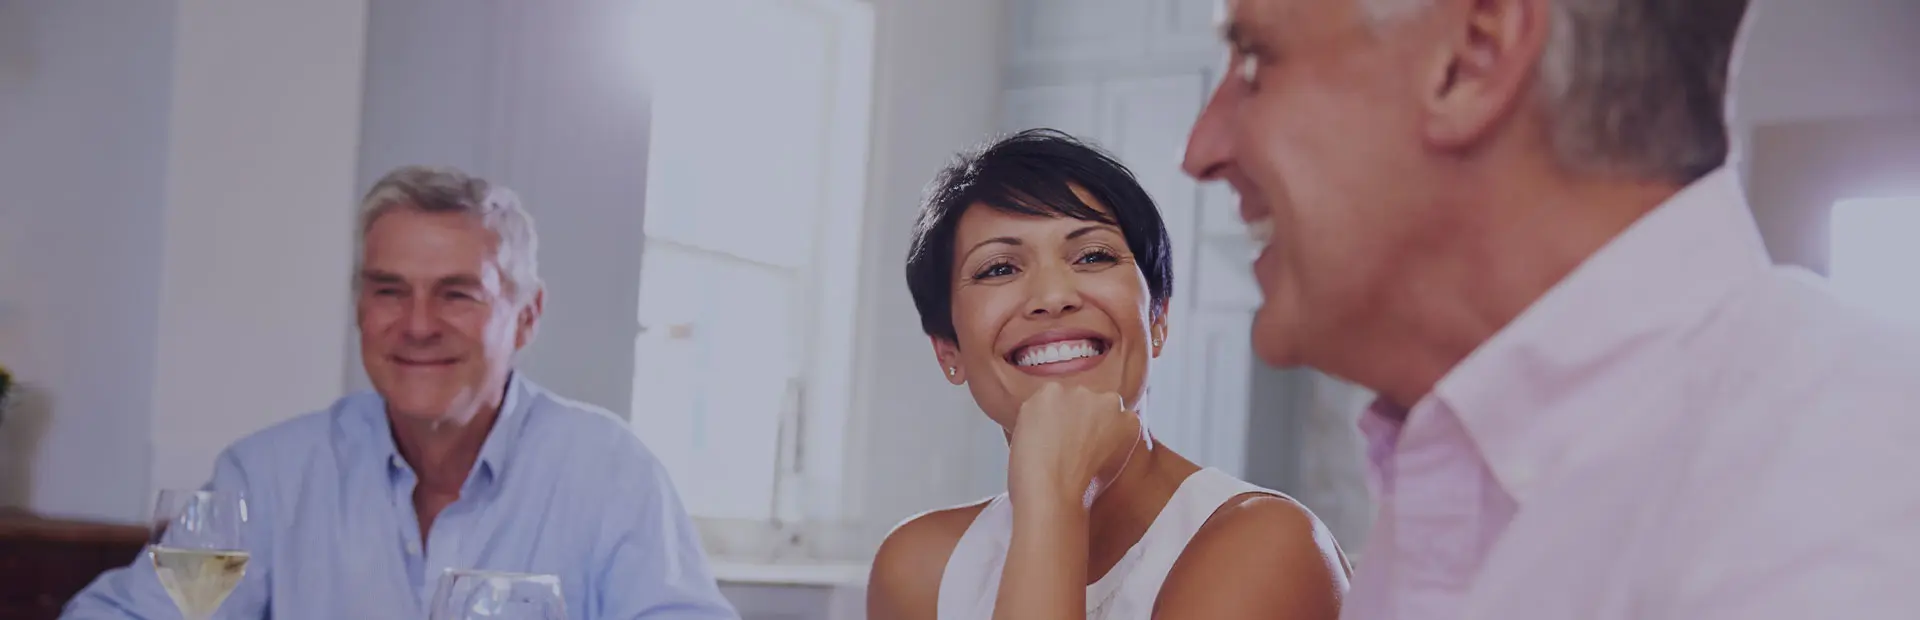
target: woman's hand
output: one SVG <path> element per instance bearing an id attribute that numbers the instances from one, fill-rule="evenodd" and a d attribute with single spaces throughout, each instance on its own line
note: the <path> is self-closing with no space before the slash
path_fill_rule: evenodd
<path id="1" fill-rule="evenodd" d="M 1141 439 L 1141 422 L 1135 413 L 1127 410 L 1121 397 L 1112 392 L 1095 392 L 1084 387 L 1065 387 L 1058 383 L 1048 383 L 1023 403 L 1010 439 L 1009 492 L 1018 507 L 1020 501 L 1071 501 L 1085 508 L 1098 491 L 1118 476 Z"/>

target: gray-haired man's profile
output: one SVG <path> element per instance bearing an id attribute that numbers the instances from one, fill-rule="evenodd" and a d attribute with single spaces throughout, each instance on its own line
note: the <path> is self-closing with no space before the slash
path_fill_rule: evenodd
<path id="1" fill-rule="evenodd" d="M 1255 351 L 1272 364 L 1309 366 L 1375 390 L 1381 398 L 1361 421 L 1381 506 L 1343 613 L 1348 618 L 1652 618 L 1741 620 L 1920 616 L 1920 487 L 1886 477 L 1920 469 L 1920 348 L 1913 336 L 1836 302 L 1816 276 L 1771 265 L 1731 165 L 1723 99 L 1747 0 L 1228 0 L 1225 35 L 1232 48 L 1229 73 L 1194 126 L 1185 167 L 1197 179 L 1229 181 L 1242 197 L 1241 213 L 1266 246 L 1253 268 L 1265 298 L 1252 335 Z"/>

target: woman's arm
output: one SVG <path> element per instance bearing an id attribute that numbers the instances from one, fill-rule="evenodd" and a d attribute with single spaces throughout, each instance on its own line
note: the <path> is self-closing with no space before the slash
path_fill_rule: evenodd
<path id="1" fill-rule="evenodd" d="M 1084 620 L 1089 536 L 1088 510 L 1093 492 L 1118 476 L 1143 434 L 1139 419 L 1117 394 L 1093 392 L 1084 387 L 1066 388 L 1051 382 L 1024 403 L 1010 437 L 1009 494 L 1013 512 L 1013 531 L 995 606 L 994 620 Z"/>
<path id="2" fill-rule="evenodd" d="M 1266 495 L 1247 495 L 1220 509 L 1191 540 L 1162 585 L 1155 608 L 1155 618 L 1177 618 L 1305 620 L 1336 620 L 1348 585 L 1344 559 L 1330 533 L 1305 508 L 1291 501 Z"/>
<path id="3" fill-rule="evenodd" d="M 1089 534 L 1088 515 L 1082 497 L 1036 497 L 1021 497 L 1013 503 L 1013 532 L 995 607 L 994 620 L 1057 619 L 1085 619 Z"/>

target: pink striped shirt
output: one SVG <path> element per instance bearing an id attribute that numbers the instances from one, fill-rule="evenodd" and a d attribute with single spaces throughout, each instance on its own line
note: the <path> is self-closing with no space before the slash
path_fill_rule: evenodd
<path id="1" fill-rule="evenodd" d="M 1687 188 L 1614 239 L 1445 376 L 1429 395 L 1400 417 L 1378 404 L 1362 420 L 1379 510 L 1343 617 L 1354 620 L 1585 619 L 1765 620 L 1795 618 L 1920 618 L 1920 339 L 1834 300 L 1817 276 L 1771 265 L 1733 172 L 1722 169 Z"/>

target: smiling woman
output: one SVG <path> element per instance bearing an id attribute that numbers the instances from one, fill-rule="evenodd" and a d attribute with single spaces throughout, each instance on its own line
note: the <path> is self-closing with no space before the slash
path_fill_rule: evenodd
<path id="1" fill-rule="evenodd" d="M 909 288 L 940 360 L 955 384 L 966 384 L 994 422 L 1012 428 L 1012 413 L 1034 391 L 1036 378 L 1052 378 L 1105 392 L 1118 392 L 1133 411 L 1145 394 L 1147 364 L 1165 342 L 1167 304 L 1173 288 L 1170 243 L 1158 210 L 1127 169 L 1109 156 L 1055 130 L 1033 130 L 1013 135 L 943 173 L 920 218 L 907 266 Z"/>
<path id="2" fill-rule="evenodd" d="M 1138 415 L 1153 407 L 1147 389 L 1152 362 L 1164 349 L 1173 285 L 1170 243 L 1159 210 L 1128 169 L 1102 151 L 1056 130 L 1028 130 L 964 155 L 935 179 L 917 223 L 906 267 L 908 283 L 937 360 L 951 384 L 966 386 L 984 413 L 1006 431 L 1010 446 L 1008 492 L 979 503 L 922 514 L 895 528 L 877 554 L 869 584 L 869 616 L 881 620 L 907 619 L 1237 617 L 1334 618 L 1346 584 L 1347 566 L 1326 528 L 1305 507 L 1278 493 L 1245 483 L 1218 469 L 1202 468 L 1155 440 Z"/>

